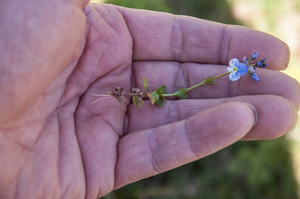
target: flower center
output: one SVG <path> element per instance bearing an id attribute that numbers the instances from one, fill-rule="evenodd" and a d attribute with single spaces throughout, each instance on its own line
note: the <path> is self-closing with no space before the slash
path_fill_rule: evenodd
<path id="1" fill-rule="evenodd" d="M 238 68 L 237 67 L 233 67 L 233 72 L 237 72 L 238 70 Z"/>

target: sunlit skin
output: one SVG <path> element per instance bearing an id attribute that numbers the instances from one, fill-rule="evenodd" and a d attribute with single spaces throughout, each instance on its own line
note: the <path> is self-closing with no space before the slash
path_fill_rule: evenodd
<path id="1" fill-rule="evenodd" d="M 270 35 L 243 27 L 226 25 L 184 16 L 177 16 L 155 12 L 134 10 L 103 4 L 86 5 L 88 1 L 72 0 L 17 0 L 13 1 L 0 1 L 0 154 L 0 198 L 97 198 L 125 185 L 171 169 L 211 154 L 240 140 L 272 139 L 283 135 L 292 128 L 295 118 L 295 109 L 292 103 L 299 107 L 300 97 L 298 82 L 278 71 L 286 67 L 289 59 L 289 48 L 281 41 Z M 129 97 L 123 96 L 122 104 L 114 99 L 107 98 L 92 104 L 98 97 L 90 94 L 105 94 L 118 86 L 130 91 L 132 87 L 143 88 L 140 78 L 145 75 L 152 90 L 162 85 L 166 85 L 168 93 L 173 93 L 181 87 L 189 87 L 201 82 L 214 73 L 216 76 L 225 73 L 231 58 L 237 58 L 241 61 L 244 56 L 249 56 L 258 51 L 258 60 L 265 57 L 269 66 L 265 69 L 256 69 L 261 81 L 254 82 L 248 74 L 235 82 L 231 82 L 227 76 L 215 80 L 217 85 L 205 85 L 188 92 L 190 99 L 182 100 L 172 97 L 160 107 L 145 100 L 143 108 L 139 109 L 132 104 Z M 257 110 L 259 118 L 257 124 L 252 128 L 255 119 L 252 109 L 243 102 L 247 102 L 253 105 Z"/>

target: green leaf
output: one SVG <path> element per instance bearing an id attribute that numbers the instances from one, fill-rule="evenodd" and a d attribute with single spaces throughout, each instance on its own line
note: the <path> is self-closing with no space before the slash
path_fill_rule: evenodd
<path id="1" fill-rule="evenodd" d="M 214 74 L 211 75 L 204 81 L 209 80 L 210 80 L 213 75 Z"/>
<path id="2" fill-rule="evenodd" d="M 159 99 L 159 95 L 155 92 L 153 92 L 151 93 L 153 97 L 154 97 L 156 101 Z"/>
<path id="3" fill-rule="evenodd" d="M 185 95 L 187 91 L 188 90 L 184 87 L 179 89 L 175 92 L 175 95 L 179 97 Z"/>
<path id="4" fill-rule="evenodd" d="M 164 85 L 160 87 L 160 90 L 162 94 L 165 94 L 166 92 L 166 86 Z"/>
<path id="5" fill-rule="evenodd" d="M 148 90 L 149 88 L 148 83 L 145 77 L 143 77 L 141 78 L 144 88 L 144 90 Z"/>
<path id="6" fill-rule="evenodd" d="M 159 99 L 155 101 L 157 102 L 155 103 L 157 103 L 161 108 L 163 104 L 161 100 Z"/>
<path id="7" fill-rule="evenodd" d="M 158 93 L 157 94 L 157 90 L 151 93 L 154 98 L 155 98 L 155 102 L 161 107 L 163 103 L 162 100 L 159 99 L 160 97 Z M 164 98 L 162 95 L 163 99 L 164 99 Z"/>
<path id="8" fill-rule="evenodd" d="M 187 99 L 188 98 L 188 94 L 186 94 L 187 90 L 184 86 L 183 88 L 178 89 L 175 93 L 176 96 L 182 98 L 183 99 Z"/>
<path id="9" fill-rule="evenodd" d="M 143 108 L 142 107 L 144 103 L 141 97 L 139 96 L 132 96 L 132 99 L 135 106 L 139 108 Z"/>
<path id="10" fill-rule="evenodd" d="M 183 99 L 187 99 L 188 98 L 188 94 L 183 94 L 185 95 L 177 96 Z"/>
<path id="11" fill-rule="evenodd" d="M 211 80 L 213 80 L 214 79 L 210 77 L 214 76 L 212 75 L 214 74 L 210 75 L 205 81 L 204 79 L 204 83 L 209 84 L 217 84 Z"/>
<path id="12" fill-rule="evenodd" d="M 157 88 L 154 92 L 158 94 L 159 97 L 165 100 L 166 100 L 163 95 L 163 93 L 167 92 L 166 91 L 166 87 L 165 86 L 161 86 Z"/>

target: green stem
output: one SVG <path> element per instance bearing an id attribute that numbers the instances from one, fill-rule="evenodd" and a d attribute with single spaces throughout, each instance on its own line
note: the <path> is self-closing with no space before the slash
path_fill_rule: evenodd
<path id="1" fill-rule="evenodd" d="M 171 93 L 173 94 L 163 94 L 164 97 L 167 97 L 176 96 L 176 93 Z"/>
<path id="2" fill-rule="evenodd" d="M 189 91 L 202 85 L 209 84 L 207 83 L 212 81 L 216 79 L 227 75 L 231 73 L 229 72 L 227 72 L 225 73 L 212 78 L 210 78 L 208 82 L 205 81 L 202 82 L 187 89 L 187 91 Z M 174 92 L 176 93 L 168 94 L 163 94 L 164 97 L 177 96 L 175 95 L 179 93 Z"/>
<path id="3" fill-rule="evenodd" d="M 187 91 L 189 91 L 202 85 L 207 84 L 204 80 L 203 82 L 202 82 L 187 89 Z M 216 79 L 227 75 L 231 73 L 229 72 L 222 74 L 218 76 L 214 77 L 208 80 L 210 81 L 210 82 Z"/>

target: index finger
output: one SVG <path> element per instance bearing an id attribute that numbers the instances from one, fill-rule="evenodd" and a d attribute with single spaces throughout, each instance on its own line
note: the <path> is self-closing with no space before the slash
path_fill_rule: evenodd
<path id="1" fill-rule="evenodd" d="M 287 67 L 289 60 L 289 48 L 285 43 L 275 37 L 265 33 L 241 26 L 229 25 L 199 19 L 185 16 L 178 16 L 170 14 L 143 10 L 139 10 L 117 7 L 117 8 L 123 15 L 133 39 L 134 45 L 133 50 L 133 60 L 154 60 L 169 61 L 190 62 L 216 64 L 227 65 L 231 58 L 237 58 L 241 60 L 244 56 L 250 56 L 255 52 L 259 52 L 258 59 L 266 58 L 270 69 L 281 70 Z"/>

